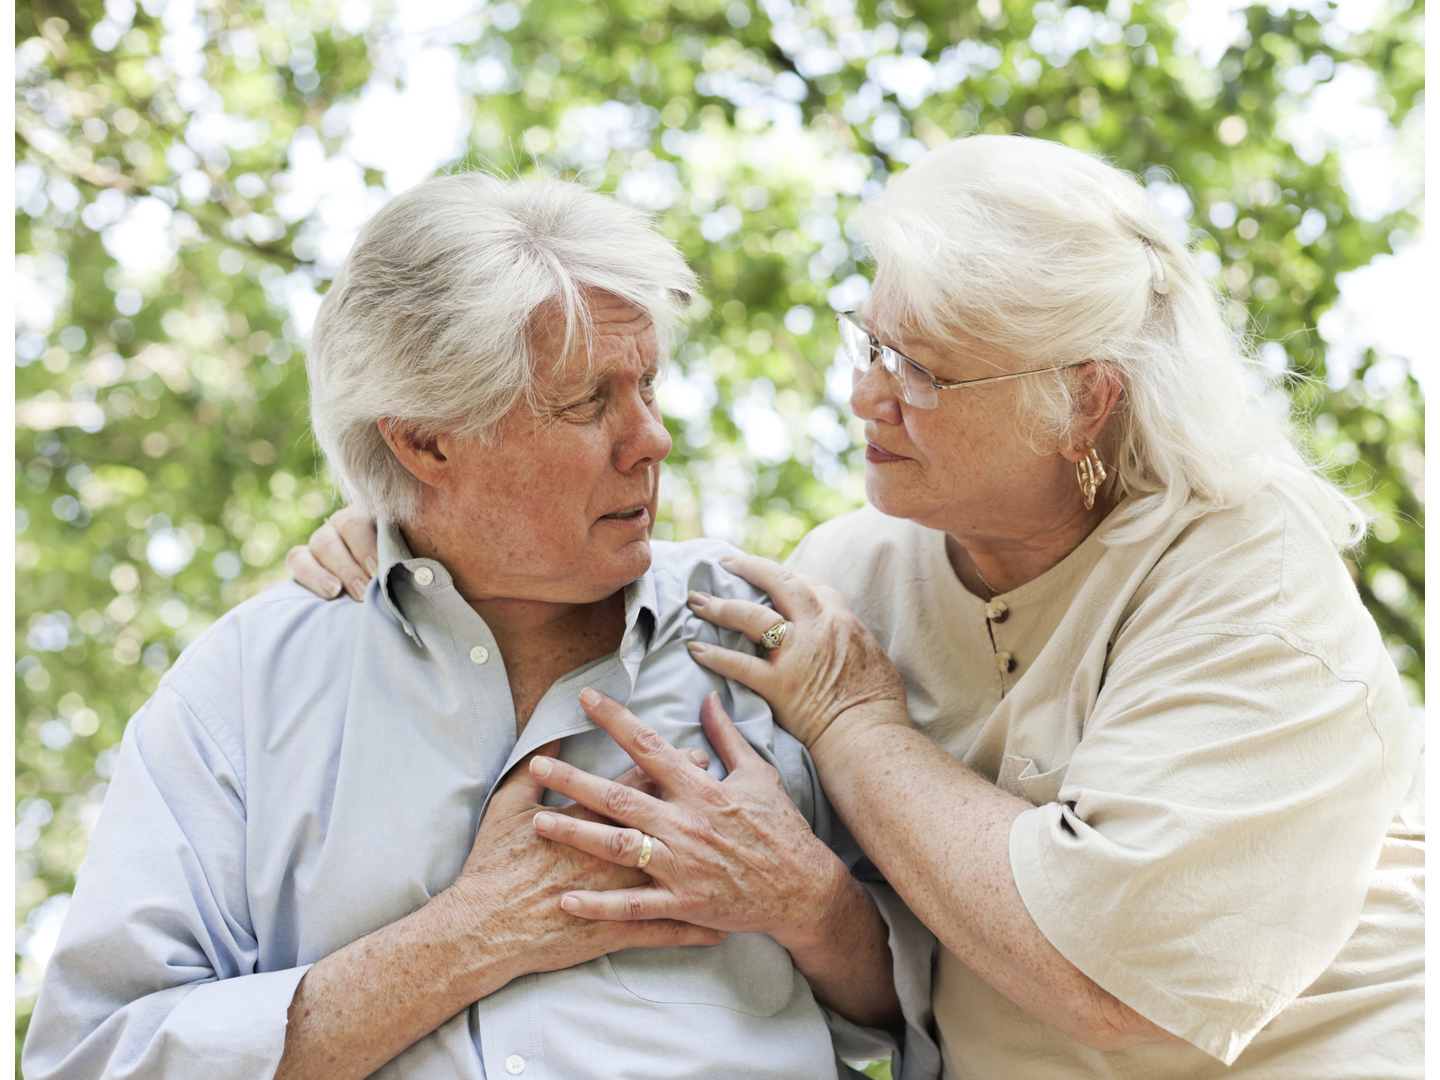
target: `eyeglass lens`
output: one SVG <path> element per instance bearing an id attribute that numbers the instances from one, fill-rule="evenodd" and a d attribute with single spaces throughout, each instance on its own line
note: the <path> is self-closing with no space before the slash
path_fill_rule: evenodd
<path id="1" fill-rule="evenodd" d="M 899 383 L 904 401 L 919 409 L 934 409 L 938 404 L 938 395 L 930 376 L 889 347 L 877 345 L 867 331 L 849 316 L 841 314 L 837 320 L 843 347 L 852 364 L 861 372 L 868 372 L 877 352 L 884 367 Z"/>

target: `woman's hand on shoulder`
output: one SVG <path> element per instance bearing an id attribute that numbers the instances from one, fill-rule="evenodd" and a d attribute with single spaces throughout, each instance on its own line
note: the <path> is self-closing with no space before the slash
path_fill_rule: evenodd
<path id="1" fill-rule="evenodd" d="M 720 559 L 721 566 L 769 593 L 773 607 L 692 592 L 688 601 L 693 612 L 717 626 L 742 633 L 750 640 L 767 648 L 759 657 L 700 642 L 688 644 L 697 662 L 723 676 L 746 685 L 766 699 L 780 725 L 813 751 L 839 719 L 842 727 L 880 723 L 908 723 L 904 684 L 889 657 L 836 590 L 764 558 L 739 554 Z M 763 638 L 783 624 L 779 646 L 771 647 Z"/>
<path id="2" fill-rule="evenodd" d="M 378 568 L 378 553 L 375 521 L 351 506 L 338 511 L 312 533 L 308 546 L 294 546 L 288 552 L 285 559 L 286 569 L 298 583 L 325 599 L 334 599 L 346 591 L 356 602 L 363 602 L 366 587 Z"/>

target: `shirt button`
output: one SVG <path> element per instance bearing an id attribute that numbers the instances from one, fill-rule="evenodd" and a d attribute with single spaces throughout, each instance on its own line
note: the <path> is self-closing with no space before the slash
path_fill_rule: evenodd
<path id="1" fill-rule="evenodd" d="M 1014 671 L 1016 666 L 1016 661 L 1012 654 L 1006 650 L 995 654 L 995 663 L 997 668 L 1003 675 Z"/>
<path id="2" fill-rule="evenodd" d="M 506 1058 L 504 1065 L 507 1072 L 512 1075 L 517 1075 L 524 1071 L 525 1065 L 524 1059 L 518 1055 L 512 1055 Z"/>
<path id="3" fill-rule="evenodd" d="M 487 663 L 489 653 L 487 648 L 478 644 L 470 650 L 470 658 L 472 662 L 479 665 Z"/>
<path id="4" fill-rule="evenodd" d="M 414 579 L 417 584 L 423 587 L 428 586 L 433 582 L 434 576 L 433 571 L 427 567 L 422 566 L 414 571 Z"/>
<path id="5" fill-rule="evenodd" d="M 1004 601 L 998 600 L 992 600 L 986 604 L 986 615 L 989 620 L 998 623 L 1005 621 L 1008 616 L 1009 611 L 1008 606 Z"/>

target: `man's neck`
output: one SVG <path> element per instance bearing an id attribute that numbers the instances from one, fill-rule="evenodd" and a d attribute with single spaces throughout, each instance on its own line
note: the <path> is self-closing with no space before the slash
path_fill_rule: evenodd
<path id="1" fill-rule="evenodd" d="M 436 544 L 425 528 L 407 524 L 399 529 L 413 556 L 438 560 L 449 572 L 456 589 L 482 619 L 494 637 L 505 666 L 513 700 L 519 734 L 549 687 L 570 671 L 618 650 L 625 630 L 625 596 L 623 588 L 594 601 L 535 599 L 502 595 L 513 590 L 487 581 L 481 569 L 467 565 L 464 559 Z"/>

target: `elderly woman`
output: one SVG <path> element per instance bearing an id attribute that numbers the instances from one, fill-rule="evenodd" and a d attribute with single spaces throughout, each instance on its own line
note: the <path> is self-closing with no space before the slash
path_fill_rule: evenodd
<path id="1" fill-rule="evenodd" d="M 830 799 L 874 863 L 939 941 L 932 974 L 928 941 L 912 939 L 895 958 L 910 1034 L 906 1070 L 923 1065 L 933 1030 L 946 1077 L 1418 1078 L 1423 1060 L 1423 846 L 1421 744 L 1392 665 L 1338 555 L 1364 535 L 1360 511 L 1295 451 L 1193 261 L 1133 179 L 1085 154 L 1038 140 L 979 136 L 933 151 L 861 211 L 876 284 L 861 314 L 841 317 L 842 341 L 856 368 L 851 406 L 865 423 L 868 508 L 814 530 L 784 570 L 752 557 L 726 563 L 769 591 L 773 607 L 698 592 L 693 610 L 772 647 L 765 659 L 695 642 L 698 662 L 763 693 L 781 724 L 809 746 Z M 544 782 L 660 838 L 681 837 L 650 802 L 558 766 Z M 623 835 L 598 822 L 558 829 L 587 850 Z M 624 904 L 593 890 L 577 898 L 589 917 L 628 918 Z M 607 727 L 632 724 L 616 704 Z M 639 913 L 684 910 L 656 902 Z"/>
<path id="2" fill-rule="evenodd" d="M 344 491 L 384 521 L 369 604 L 331 606 L 292 584 L 238 606 L 184 653 L 125 731 L 120 760 L 34 1014 L 23 1058 L 27 1078 L 398 1078 L 743 1076 L 835 1080 L 838 1054 L 884 1043 L 848 1021 L 885 1024 L 897 1012 L 886 931 L 874 903 L 827 845 L 831 819 L 803 747 L 774 727 L 763 700 L 692 663 L 687 643 L 744 644 L 689 612 L 685 597 L 698 588 L 737 599 L 760 595 L 714 565 L 723 544 L 649 544 L 659 464 L 671 448 L 654 399 L 667 328 L 694 279 L 678 253 L 636 212 L 572 183 L 508 183 L 478 174 L 437 179 L 394 200 L 368 223 L 323 302 L 308 360 L 315 430 Z M 585 716 L 601 700 L 593 686 L 645 718 L 648 774 L 673 811 L 723 814 L 739 846 L 762 861 L 750 868 L 706 845 L 645 845 L 622 867 L 542 838 L 569 821 L 602 827 L 600 818 L 541 799 L 547 765 L 643 784 L 622 747 Z M 569 911 L 566 895 L 674 880 L 677 868 L 709 885 L 681 921 L 590 922 Z"/>

